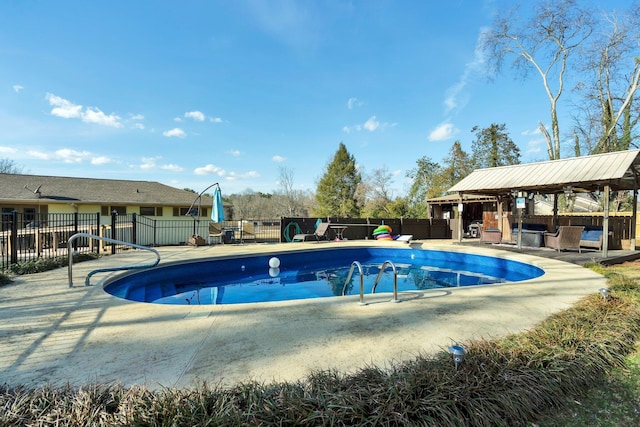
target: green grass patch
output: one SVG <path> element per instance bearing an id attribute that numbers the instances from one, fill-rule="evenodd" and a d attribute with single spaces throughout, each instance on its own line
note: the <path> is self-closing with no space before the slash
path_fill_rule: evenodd
<path id="1" fill-rule="evenodd" d="M 640 336 L 640 297 L 637 283 L 614 271 L 606 270 L 611 296 L 605 300 L 598 294 L 587 296 L 572 307 L 549 317 L 529 331 L 496 340 L 478 340 L 462 343 L 468 352 L 465 360 L 456 371 L 451 357 L 446 351 L 381 368 L 372 365 L 349 375 L 334 371 L 316 371 L 301 381 L 278 383 L 248 382 L 225 388 L 204 383 L 182 389 L 170 388 L 154 391 L 144 388 L 94 384 L 79 388 L 0 388 L 0 425 L 137 425 L 142 426 L 203 425 L 220 426 L 253 425 L 350 425 L 512 426 L 535 425 L 613 425 L 593 423 L 592 415 L 574 415 L 571 404 L 589 402 L 592 392 L 598 418 L 620 419 L 623 425 L 637 425 L 637 414 L 622 418 L 622 412 L 630 408 L 615 404 L 597 405 L 600 390 L 606 390 L 607 402 L 637 400 L 637 384 L 618 380 L 632 373 L 638 379 L 638 360 L 635 346 Z M 549 415 L 561 415 L 568 410 L 572 422 L 562 423 Z"/>

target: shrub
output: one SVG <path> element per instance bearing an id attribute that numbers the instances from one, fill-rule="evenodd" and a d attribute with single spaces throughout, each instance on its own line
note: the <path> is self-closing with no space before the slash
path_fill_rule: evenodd
<path id="1" fill-rule="evenodd" d="M 11 273 L 20 275 L 27 274 L 32 274 L 52 270 L 60 267 L 64 267 L 68 265 L 68 258 L 65 256 L 57 256 L 59 257 L 47 258 L 39 258 L 32 260 L 12 264 L 8 269 Z M 98 254 L 91 252 L 89 253 L 80 253 L 73 256 L 74 262 L 80 262 L 99 258 Z"/>

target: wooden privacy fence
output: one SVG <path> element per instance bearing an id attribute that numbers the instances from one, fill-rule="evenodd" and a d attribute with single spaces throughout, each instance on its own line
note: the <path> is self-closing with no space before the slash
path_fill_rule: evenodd
<path id="1" fill-rule="evenodd" d="M 327 222 L 331 224 L 347 226 L 342 232 L 344 238 L 350 240 L 372 239 L 372 231 L 379 225 L 384 224 L 391 227 L 393 235 L 410 234 L 416 239 L 447 239 L 452 238 L 450 220 L 446 219 L 424 219 L 390 218 L 371 219 L 331 217 L 282 217 L 281 222 L 281 232 L 280 241 L 285 242 L 290 242 L 295 234 L 313 234 L 318 221 Z M 336 237 L 336 230 L 329 228 L 328 237 L 332 239 Z"/>

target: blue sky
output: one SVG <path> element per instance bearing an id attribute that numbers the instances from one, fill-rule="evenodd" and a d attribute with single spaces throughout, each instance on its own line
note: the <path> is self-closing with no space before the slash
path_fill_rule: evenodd
<path id="1" fill-rule="evenodd" d="M 523 163 L 546 159 L 546 145 L 537 130 L 539 121 L 549 122 L 549 104 L 537 75 L 525 81 L 515 79 L 507 72 L 488 81 L 477 45 L 481 31 L 491 24 L 496 9 L 511 2 L 470 0 L 430 1 L 339 0 L 127 1 L 81 1 L 7 0 L 0 2 L 0 158 L 10 158 L 30 174 L 158 181 L 171 186 L 199 191 L 218 181 L 224 193 L 277 190 L 280 168 L 290 170 L 296 189 L 313 190 L 342 141 L 366 173 L 383 167 L 393 174 L 394 195 L 404 195 L 410 184 L 405 175 L 423 155 L 441 162 L 456 139 L 470 153 L 474 126 L 487 127 L 493 123 L 505 123 L 511 137 L 521 149 Z"/>

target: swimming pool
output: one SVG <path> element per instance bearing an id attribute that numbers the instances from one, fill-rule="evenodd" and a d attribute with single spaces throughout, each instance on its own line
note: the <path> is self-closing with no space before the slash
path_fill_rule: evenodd
<path id="1" fill-rule="evenodd" d="M 399 292 L 406 291 L 467 286 L 490 285 L 526 280 L 541 276 L 545 272 L 536 266 L 508 259 L 468 253 L 404 248 L 351 247 L 277 252 L 266 254 L 213 258 L 162 265 L 148 270 L 124 274 L 107 282 L 104 287 L 105 291 L 119 298 L 146 303 L 192 305 L 250 303 L 341 296 L 346 289 L 346 295 L 359 294 L 359 274 L 357 269 L 346 288 L 345 283 L 353 261 L 357 261 L 363 266 L 365 293 L 370 293 L 381 267 L 385 261 L 391 261 L 396 267 Z M 388 267 L 376 288 L 376 293 L 393 291 L 393 271 Z"/>

